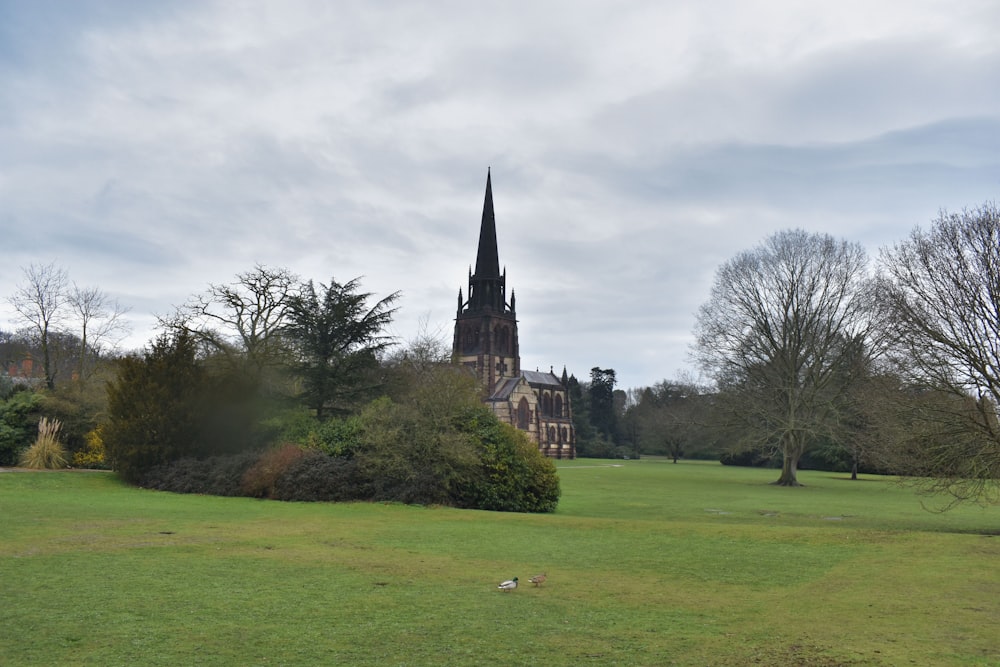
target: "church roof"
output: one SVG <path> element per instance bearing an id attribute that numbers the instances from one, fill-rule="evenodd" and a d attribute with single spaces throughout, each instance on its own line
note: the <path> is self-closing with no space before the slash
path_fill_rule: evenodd
<path id="1" fill-rule="evenodd" d="M 509 399 L 511 395 L 517 386 L 523 379 L 523 375 L 518 377 L 506 378 L 500 381 L 495 388 L 493 393 L 488 400 L 495 401 Z"/>
<path id="2" fill-rule="evenodd" d="M 550 372 L 528 371 L 522 371 L 522 374 L 531 385 L 537 385 L 557 387 L 563 387 L 560 379 Z"/>
<path id="3" fill-rule="evenodd" d="M 496 230 L 490 174 L 489 169 L 486 187 L 475 273 L 475 277 L 479 279 L 499 278 L 500 274 Z"/>

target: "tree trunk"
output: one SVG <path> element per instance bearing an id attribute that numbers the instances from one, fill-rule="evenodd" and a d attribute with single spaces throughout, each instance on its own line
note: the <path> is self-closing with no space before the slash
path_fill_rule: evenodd
<path id="1" fill-rule="evenodd" d="M 782 471 L 780 477 L 773 484 L 781 486 L 790 486 L 794 487 L 802 485 L 797 480 L 797 465 L 802 453 L 802 446 L 797 443 L 786 443 L 783 453 L 783 458 Z"/>
<path id="2" fill-rule="evenodd" d="M 53 390 L 55 386 L 53 373 L 51 367 L 51 358 L 49 346 L 48 327 L 42 329 L 41 340 L 41 345 L 43 357 L 43 371 L 45 376 L 46 386 L 49 390 Z"/>
<path id="3" fill-rule="evenodd" d="M 858 462 L 856 458 L 852 461 L 851 480 L 858 480 Z"/>

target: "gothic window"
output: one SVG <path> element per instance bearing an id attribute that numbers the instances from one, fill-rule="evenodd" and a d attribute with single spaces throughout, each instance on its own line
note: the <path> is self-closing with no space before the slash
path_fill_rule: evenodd
<path id="1" fill-rule="evenodd" d="M 548 442 L 553 444 L 556 440 L 556 428 L 553 426 L 548 426 Z"/>
<path id="2" fill-rule="evenodd" d="M 556 394 L 555 399 L 555 409 L 554 416 L 560 419 L 563 415 L 563 402 L 561 394 Z"/>
<path id="3" fill-rule="evenodd" d="M 517 412 L 517 426 L 519 429 L 527 431 L 529 424 L 529 417 L 530 411 L 527 399 L 522 397 L 519 402 Z"/>
<path id="4" fill-rule="evenodd" d="M 561 432 L 561 442 L 565 442 L 563 443 L 569 442 L 568 435 L 568 431 L 566 427 L 562 427 Z"/>
<path id="5" fill-rule="evenodd" d="M 550 393 L 547 392 L 542 395 L 542 416 L 550 416 L 552 413 L 552 398 Z"/>

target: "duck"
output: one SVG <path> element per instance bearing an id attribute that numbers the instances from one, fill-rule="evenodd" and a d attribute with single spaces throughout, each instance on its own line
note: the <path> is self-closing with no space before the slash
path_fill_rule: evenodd
<path id="1" fill-rule="evenodd" d="M 518 585 L 518 577 L 514 577 L 510 580 L 507 580 L 502 582 L 498 585 L 498 589 L 505 591 L 508 591 L 516 589 Z"/>
<path id="2" fill-rule="evenodd" d="M 541 585 L 545 581 L 547 577 L 545 573 L 544 573 L 533 576 L 528 580 L 537 587 Z"/>

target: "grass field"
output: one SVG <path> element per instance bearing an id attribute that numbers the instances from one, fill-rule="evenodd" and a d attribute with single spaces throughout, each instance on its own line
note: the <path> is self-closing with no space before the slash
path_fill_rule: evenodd
<path id="1" fill-rule="evenodd" d="M 855 482 L 832 473 L 802 472 L 803 489 L 769 486 L 778 472 L 651 460 L 609 462 L 580 460 L 559 462 L 563 496 L 555 515 L 526 515 L 378 504 L 304 504 L 169 494 L 128 488 L 106 472 L 0 473 L 0 665 L 990 665 L 1000 665 L 1000 509 L 963 506 L 946 513 L 929 513 L 911 491 L 874 476 Z M 523 584 L 510 594 L 496 590 L 497 582 L 517 575 Z M 527 585 L 527 578 L 542 571 L 549 575 L 542 588 Z"/>

